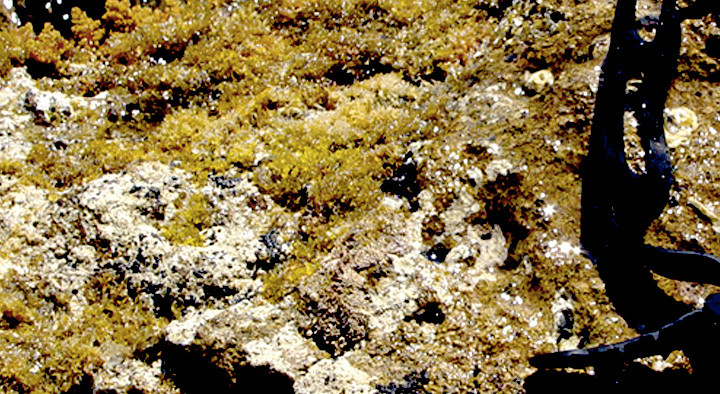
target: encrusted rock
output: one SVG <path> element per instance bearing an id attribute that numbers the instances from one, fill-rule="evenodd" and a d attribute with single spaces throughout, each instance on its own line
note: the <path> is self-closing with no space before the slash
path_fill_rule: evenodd
<path id="1" fill-rule="evenodd" d="M 699 121 L 697 116 L 694 111 L 686 107 L 677 107 L 665 109 L 666 120 L 665 125 L 665 134 L 668 147 L 672 148 L 676 148 L 687 143 L 691 135 L 699 127 Z"/>
<path id="2" fill-rule="evenodd" d="M 348 394 L 370 394 L 376 391 L 373 385 L 371 376 L 365 372 L 355 367 L 345 358 L 322 360 L 311 367 L 303 377 L 297 380 L 294 386 L 296 394 L 333 394 L 341 392 Z"/>
<path id="3" fill-rule="evenodd" d="M 505 159 L 496 159 L 489 163 L 485 170 L 486 176 L 488 181 L 493 182 L 497 180 L 498 176 L 503 176 L 507 175 L 513 170 L 514 166 L 509 160 Z"/>

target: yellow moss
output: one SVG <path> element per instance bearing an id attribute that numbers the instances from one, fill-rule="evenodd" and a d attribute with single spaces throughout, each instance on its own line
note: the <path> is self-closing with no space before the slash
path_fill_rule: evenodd
<path id="1" fill-rule="evenodd" d="M 126 9 L 127 1 L 116 1 L 115 8 L 105 14 L 106 28 L 113 31 L 110 37 L 100 49 L 101 53 L 114 61 L 130 66 L 141 60 L 147 60 L 147 55 L 152 55 L 160 50 L 175 53 L 182 53 L 193 38 L 205 33 L 210 27 L 216 13 L 217 1 L 180 3 L 175 1 L 165 1 L 159 9 L 137 5 L 132 7 L 129 13 Z M 138 73 L 139 82 L 151 82 L 152 78 L 145 77 L 142 73 Z"/>
<path id="2" fill-rule="evenodd" d="M 72 152 L 65 152 L 63 153 L 48 149 L 43 143 L 38 143 L 33 145 L 26 159 L 29 166 L 25 173 L 25 179 L 38 186 L 48 189 L 62 188 L 70 186 L 84 179 L 83 168 L 77 165 L 73 157 Z"/>
<path id="3" fill-rule="evenodd" d="M 271 301 L 279 302 L 299 284 L 302 279 L 311 275 L 321 267 L 318 263 L 302 260 L 292 260 L 285 264 L 280 272 L 272 272 L 263 277 L 263 288 L 262 293 L 265 298 Z"/>
<path id="4" fill-rule="evenodd" d="M 276 130 L 266 136 L 266 145 L 271 152 L 270 159 L 262 169 L 256 171 L 256 180 L 261 188 L 272 195 L 281 203 L 293 209 L 301 208 L 304 204 L 317 213 L 325 216 L 375 206 L 382 195 L 380 184 L 389 174 L 389 168 L 383 164 L 405 153 L 402 141 L 410 138 L 417 127 L 417 119 L 405 110 L 385 105 L 390 101 L 414 100 L 412 89 L 406 86 L 401 89 L 391 83 L 375 81 L 364 86 L 347 90 L 353 99 L 340 101 L 334 111 L 319 113 L 311 119 L 275 121 Z"/>
<path id="5" fill-rule="evenodd" d="M 136 24 L 136 21 L 131 12 L 130 0 L 107 0 L 105 4 L 106 13 L 103 18 L 110 31 L 127 32 L 135 28 Z"/>
<path id="6" fill-rule="evenodd" d="M 28 43 L 29 50 L 28 57 L 40 63 L 51 64 L 55 66 L 55 68 L 60 69 L 59 62 L 65 58 L 71 47 L 71 43 L 62 37 L 63 36 L 48 23 L 46 23 L 43 29 L 36 39 Z"/>
<path id="7" fill-rule="evenodd" d="M 73 25 L 71 29 L 78 43 L 83 46 L 97 46 L 105 34 L 105 30 L 101 28 L 101 22 L 90 18 L 84 11 L 74 6 L 71 11 L 71 18 Z"/>
<path id="8" fill-rule="evenodd" d="M 214 38 L 203 40 L 188 48 L 183 58 L 182 63 L 206 70 L 212 78 L 220 81 L 229 80 L 234 81 L 247 80 L 246 84 L 253 85 L 261 79 L 271 78 L 273 73 L 268 71 L 272 70 L 273 66 L 280 64 L 290 52 L 290 48 L 282 37 L 272 33 L 267 25 L 258 14 L 249 7 L 243 5 L 238 7 L 231 17 L 227 18 L 223 24 L 212 24 L 208 35 Z M 253 88 L 266 88 L 268 84 L 257 84 Z"/>
<path id="9" fill-rule="evenodd" d="M 86 179 L 92 179 L 105 173 L 111 173 L 123 170 L 132 163 L 143 159 L 145 154 L 143 145 L 137 146 L 127 146 L 120 141 L 98 140 L 94 140 L 87 143 L 81 154 L 83 170 L 83 174 Z"/>
<path id="10" fill-rule="evenodd" d="M 179 163 L 180 167 L 192 173 L 199 180 L 203 181 L 211 174 L 225 172 L 232 166 L 232 162 L 228 161 L 227 157 L 232 127 L 230 121 L 223 118 L 213 118 L 209 116 L 206 110 L 196 108 L 174 112 L 166 117 L 162 124 L 150 135 L 148 140 L 150 148 L 166 161 Z"/>
<path id="11" fill-rule="evenodd" d="M 206 144 L 217 147 L 217 137 L 208 128 L 211 123 L 211 120 L 207 112 L 200 109 L 187 110 L 183 109 L 166 117 L 163 123 L 150 137 L 149 141 L 151 146 L 155 146 L 162 152 L 167 152 L 176 157 L 181 157 L 184 155 L 192 155 L 192 151 L 197 145 Z"/>
<path id="12" fill-rule="evenodd" d="M 67 391 L 106 361 L 105 349 L 112 348 L 117 352 L 116 356 L 131 356 L 134 351 L 141 349 L 159 335 L 159 330 L 166 322 L 158 319 L 146 308 L 128 298 L 122 286 L 117 285 L 111 275 L 100 274 L 91 281 L 84 293 L 89 302 L 83 309 L 72 312 L 66 308 L 68 300 L 56 299 L 47 289 L 48 283 L 40 281 L 38 289 L 27 285 L 24 278 L 5 278 L 0 280 L 0 308 L 3 327 L 0 331 L 0 385 L 4 391 L 35 393 Z"/>
<path id="13" fill-rule="evenodd" d="M 14 160 L 6 159 L 2 159 L 0 162 L 0 173 L 5 174 L 12 175 L 21 174 L 23 170 L 23 163 Z"/>
<path id="14" fill-rule="evenodd" d="M 239 140 L 231 144 L 228 149 L 227 156 L 227 162 L 242 169 L 249 169 L 254 165 L 256 156 L 256 142 L 249 140 Z"/>
<path id="15" fill-rule="evenodd" d="M 4 77 L 12 67 L 22 64 L 27 56 L 27 43 L 35 39 L 31 24 L 27 24 L 17 29 L 0 30 L 0 77 Z"/>
<path id="16" fill-rule="evenodd" d="M 185 201 L 177 202 L 179 211 L 171 218 L 169 222 L 161 228 L 161 234 L 171 242 L 184 245 L 195 246 L 203 246 L 203 239 L 200 232 L 212 225 L 212 213 L 210 207 L 208 198 L 201 194 L 193 194 Z"/>
<path id="17" fill-rule="evenodd" d="M 4 297 L 0 298 L 0 330 L 10 329 L 19 324 L 30 324 L 37 319 L 37 313 L 26 305 L 23 301 L 13 294 L 9 294 Z"/>

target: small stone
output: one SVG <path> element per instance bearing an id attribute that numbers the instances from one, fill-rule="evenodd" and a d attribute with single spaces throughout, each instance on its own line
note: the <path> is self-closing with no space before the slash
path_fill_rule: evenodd
<path id="1" fill-rule="evenodd" d="M 480 185 L 483 183 L 484 175 L 482 171 L 476 167 L 471 167 L 471 168 L 467 170 L 467 174 L 468 178 L 472 180 L 475 184 L 476 185 Z"/>
<path id="2" fill-rule="evenodd" d="M 525 87 L 529 93 L 534 94 L 539 94 L 544 92 L 548 90 L 550 86 L 554 85 L 554 76 L 549 70 L 545 69 L 546 70 L 540 70 L 533 73 L 526 72 L 525 77 Z"/>
<path id="3" fill-rule="evenodd" d="M 505 159 L 496 159 L 489 163 L 485 170 L 487 180 L 491 182 L 495 182 L 499 176 L 507 176 L 514 168 L 511 162 Z"/>
<path id="4" fill-rule="evenodd" d="M 675 108 L 665 109 L 665 134 L 668 147 L 672 148 L 676 148 L 683 144 L 687 143 L 692 132 L 696 130 L 699 125 L 699 122 L 696 114 L 690 109 L 686 107 L 677 107 Z"/>

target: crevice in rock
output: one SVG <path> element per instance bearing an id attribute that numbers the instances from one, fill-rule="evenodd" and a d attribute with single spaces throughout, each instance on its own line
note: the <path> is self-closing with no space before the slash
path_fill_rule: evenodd
<path id="1" fill-rule="evenodd" d="M 364 58 L 361 57 L 354 62 L 348 63 L 337 63 L 331 67 L 324 76 L 339 85 L 350 85 L 355 82 L 366 80 L 378 74 L 386 74 L 395 70 L 391 65 L 383 64 L 379 58 L 370 57 Z"/>
<path id="2" fill-rule="evenodd" d="M 385 180 L 381 185 L 381 191 L 392 194 L 407 199 L 410 205 L 410 211 L 413 212 L 419 210 L 419 205 L 417 198 L 421 190 L 418 180 L 418 172 L 416 163 L 412 159 L 412 152 L 405 155 L 403 163 L 393 172 L 392 176 Z"/>
<path id="3" fill-rule="evenodd" d="M 424 322 L 434 324 L 442 324 L 445 319 L 445 315 L 441 308 L 440 302 L 428 302 L 417 309 L 412 315 L 405 318 L 405 321 L 415 321 L 419 323 Z"/>
<path id="4" fill-rule="evenodd" d="M 195 345 L 185 346 L 164 342 L 161 355 L 163 373 L 185 394 L 214 393 L 223 394 L 247 392 L 248 387 L 257 387 L 268 393 L 289 394 L 294 394 L 292 378 L 267 366 L 253 366 L 244 363 L 244 358 L 235 349 L 209 349 Z"/>

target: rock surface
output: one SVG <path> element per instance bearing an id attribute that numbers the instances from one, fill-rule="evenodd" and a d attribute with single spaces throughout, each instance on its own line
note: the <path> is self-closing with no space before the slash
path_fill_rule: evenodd
<path id="1" fill-rule="evenodd" d="M 527 363 L 532 354 L 617 342 L 636 335 L 617 313 L 592 262 L 583 256 L 579 242 L 581 162 L 586 150 L 600 68 L 607 46 L 615 1 L 376 1 L 136 2 L 107 0 L 102 18 L 75 8 L 71 31 L 14 26 L 12 16 L 2 20 L 0 70 L 0 325 L 0 390 L 8 392 L 72 392 L 165 393 L 240 392 L 253 383 L 273 393 L 417 393 L 524 392 L 524 381 L 536 371 Z M 720 139 L 716 20 L 711 17 L 684 22 L 679 74 L 668 97 L 667 124 L 676 171 L 673 200 L 645 237 L 653 245 L 720 254 L 717 231 Z M 677 301 L 698 307 L 715 288 L 657 277 L 659 286 Z M 689 373 L 689 362 L 680 352 L 635 364 L 670 373 Z"/>

